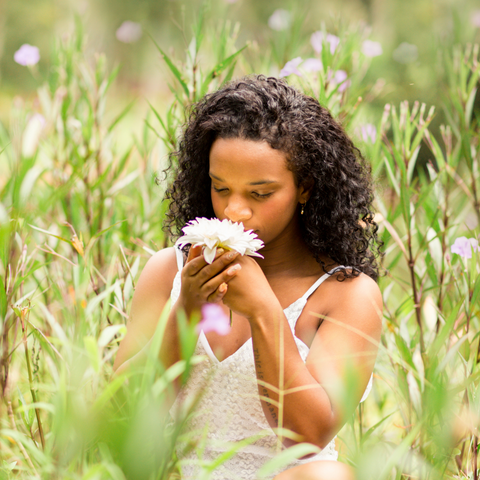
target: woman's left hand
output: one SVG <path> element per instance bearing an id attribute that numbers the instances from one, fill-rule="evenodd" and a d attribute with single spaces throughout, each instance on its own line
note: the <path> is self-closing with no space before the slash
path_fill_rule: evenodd
<path id="1" fill-rule="evenodd" d="M 223 299 L 223 303 L 234 312 L 250 320 L 256 315 L 263 311 L 270 311 L 273 306 L 279 305 L 278 300 L 270 286 L 262 270 L 256 261 L 252 258 L 248 256 L 239 256 L 230 268 L 235 268 L 236 264 L 240 266 L 234 278 L 231 279 L 228 284 L 228 289 Z"/>

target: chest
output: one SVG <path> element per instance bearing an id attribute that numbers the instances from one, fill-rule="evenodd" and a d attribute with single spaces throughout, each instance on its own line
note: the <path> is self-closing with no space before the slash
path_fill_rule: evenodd
<path id="1" fill-rule="evenodd" d="M 284 321 L 288 321 L 293 328 L 293 334 L 310 348 L 312 342 L 321 322 L 320 318 L 312 313 L 327 315 L 328 305 L 328 297 L 324 295 L 320 287 L 305 301 L 303 297 L 305 293 L 318 278 L 302 279 L 301 284 L 281 285 L 273 285 L 272 289 L 279 300 L 284 310 L 285 317 Z M 222 336 L 214 332 L 209 332 L 205 335 L 209 344 L 217 359 L 221 361 L 235 353 L 240 348 L 251 338 L 251 332 L 250 325 L 247 319 L 234 313 L 232 317 L 232 326 L 229 334 Z M 227 307 L 223 306 L 227 315 L 231 314 Z"/>

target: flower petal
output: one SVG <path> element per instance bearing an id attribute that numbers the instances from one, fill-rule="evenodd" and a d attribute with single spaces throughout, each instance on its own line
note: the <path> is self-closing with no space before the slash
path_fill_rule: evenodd
<path id="1" fill-rule="evenodd" d="M 210 264 L 214 261 L 216 253 L 217 247 L 215 246 L 212 248 L 207 247 L 209 246 L 205 246 L 203 252 L 204 257 L 206 262 L 209 264 Z"/>
<path id="2" fill-rule="evenodd" d="M 202 319 L 199 323 L 196 328 L 198 332 L 202 331 L 206 333 L 213 331 L 221 335 L 225 335 L 229 333 L 231 328 L 230 325 L 230 320 L 221 307 L 217 304 L 208 303 L 202 306 Z"/>

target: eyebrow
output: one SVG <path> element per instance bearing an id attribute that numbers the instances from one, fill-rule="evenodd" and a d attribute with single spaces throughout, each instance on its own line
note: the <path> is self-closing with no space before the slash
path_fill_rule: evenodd
<path id="1" fill-rule="evenodd" d="M 260 181 L 251 182 L 247 185 L 255 186 L 260 185 L 273 184 L 278 183 L 277 181 L 269 180 L 258 180 Z M 214 179 L 221 182 L 224 182 L 224 180 L 211 173 L 209 173 L 209 176 Z"/>

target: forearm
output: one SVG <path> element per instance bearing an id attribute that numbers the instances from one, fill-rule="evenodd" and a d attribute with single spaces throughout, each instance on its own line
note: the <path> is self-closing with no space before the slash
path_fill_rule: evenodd
<path id="1" fill-rule="evenodd" d="M 286 428 L 300 435 L 301 440 L 318 445 L 322 448 L 334 437 L 338 420 L 334 414 L 330 400 L 326 392 L 310 373 L 301 357 L 286 318 L 281 308 L 269 312 L 265 315 L 260 315 L 251 322 L 253 344 L 256 370 L 259 383 L 259 392 L 265 414 L 272 427 L 281 427 Z M 290 445 L 291 441 L 285 439 L 284 444 Z"/>

